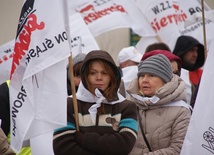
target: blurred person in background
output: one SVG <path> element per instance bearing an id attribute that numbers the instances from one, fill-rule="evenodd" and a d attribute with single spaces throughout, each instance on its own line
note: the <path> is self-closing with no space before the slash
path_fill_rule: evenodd
<path id="1" fill-rule="evenodd" d="M 204 46 L 196 39 L 194 37 L 188 36 L 183 35 L 183 36 L 178 37 L 174 48 L 173 53 L 174 54 L 181 58 L 182 62 L 181 78 L 185 81 L 187 93 L 187 103 L 191 104 L 191 98 L 192 100 L 194 94 L 195 98 L 194 96 L 195 99 L 197 95 L 197 91 L 195 91 L 196 87 L 199 87 L 199 82 L 201 78 L 203 71 L 201 68 L 204 64 L 205 60 L 205 55 Z"/>
<path id="2" fill-rule="evenodd" d="M 125 91 L 128 86 L 131 80 L 135 78 L 136 78 L 137 72 L 137 66 L 141 60 L 142 56 L 142 54 L 133 46 L 129 46 L 131 47 L 126 47 L 121 50 L 118 55 L 117 61 L 122 71 L 122 81 L 124 84 Z M 127 94 L 126 92 L 125 96 L 125 98 Z"/>

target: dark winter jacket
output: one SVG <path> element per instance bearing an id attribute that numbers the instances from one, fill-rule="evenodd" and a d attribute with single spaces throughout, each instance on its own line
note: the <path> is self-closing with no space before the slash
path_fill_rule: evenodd
<path id="1" fill-rule="evenodd" d="M 10 110 L 9 95 L 9 90 L 8 86 L 6 82 L 5 82 L 0 85 L 0 118 L 2 121 L 1 127 L 5 134 L 6 135 L 8 135 L 10 131 Z"/>
<path id="2" fill-rule="evenodd" d="M 80 131 L 82 134 L 76 131 L 76 125 L 73 101 L 71 97 L 68 98 L 67 115 L 67 126 L 59 129 L 55 130 L 54 135 L 53 146 L 55 155 L 68 155 L 72 154 L 79 155 L 127 155 L 132 149 L 136 140 L 137 136 L 138 127 L 137 122 L 137 112 L 136 105 L 130 101 L 127 100 L 115 90 L 114 95 L 110 100 L 103 99 L 102 96 L 94 95 L 87 90 L 86 84 L 85 67 L 87 67 L 90 61 L 95 59 L 99 59 L 107 61 L 112 66 L 115 71 L 115 78 L 117 81 L 117 85 L 116 89 L 118 89 L 121 81 L 121 76 L 111 56 L 105 51 L 98 50 L 89 53 L 85 58 L 81 71 L 81 77 L 82 81 L 80 84 L 76 95 L 77 97 L 79 124 Z M 91 113 L 90 109 L 98 104 L 98 103 L 104 105 L 104 111 L 102 114 L 97 112 L 94 117 L 91 116 L 95 113 Z"/>

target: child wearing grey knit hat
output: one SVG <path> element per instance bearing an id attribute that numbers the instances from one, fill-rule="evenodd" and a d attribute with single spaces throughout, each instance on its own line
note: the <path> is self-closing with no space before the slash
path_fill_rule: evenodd
<path id="1" fill-rule="evenodd" d="M 85 58 L 86 54 L 84 53 L 81 53 L 77 54 L 74 58 L 73 56 L 72 63 L 73 67 L 75 67 L 75 65 L 81 62 L 83 62 L 83 61 Z M 70 72 L 68 68 L 69 68 L 69 65 L 67 69 L 68 69 L 68 78 L 70 81 Z"/>
<path id="2" fill-rule="evenodd" d="M 72 61 L 73 69 L 74 80 L 76 91 L 78 88 L 79 83 L 80 79 L 80 73 L 81 65 L 83 64 L 81 64 L 85 58 L 86 54 L 84 53 L 80 53 L 78 54 L 74 57 L 73 57 Z M 69 65 L 67 68 L 67 94 L 70 95 L 72 94 L 71 89 L 70 74 Z M 78 78 L 79 80 L 77 80 Z"/>
<path id="3" fill-rule="evenodd" d="M 142 75 L 143 74 L 151 74 L 156 76 L 160 78 L 166 83 L 170 81 L 172 81 L 171 80 L 173 76 L 172 67 L 171 69 L 171 64 L 167 57 L 162 54 L 158 54 L 150 57 L 143 61 L 142 60 L 138 66 L 138 77 Z"/>

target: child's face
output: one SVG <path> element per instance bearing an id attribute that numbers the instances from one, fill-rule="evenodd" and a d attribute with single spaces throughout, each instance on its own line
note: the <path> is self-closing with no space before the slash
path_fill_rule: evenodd
<path id="1" fill-rule="evenodd" d="M 93 61 L 92 63 L 88 77 L 89 83 L 91 86 L 93 92 L 91 93 L 94 93 L 94 90 L 97 88 L 103 90 L 101 91 L 105 91 L 108 88 L 111 78 L 108 72 L 102 64 L 101 64 L 97 61 Z"/>

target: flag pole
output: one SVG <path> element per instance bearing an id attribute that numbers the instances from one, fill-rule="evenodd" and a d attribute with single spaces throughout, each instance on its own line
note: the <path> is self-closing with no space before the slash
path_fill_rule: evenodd
<path id="1" fill-rule="evenodd" d="M 72 56 L 72 52 L 71 50 L 70 55 L 68 58 L 69 66 L 68 65 L 69 69 L 70 81 L 72 94 L 73 104 L 75 116 L 76 127 L 76 131 L 79 131 L 79 125 L 78 110 L 76 94 L 76 91 L 74 81 L 73 69 Z M 67 1 L 62 1 L 63 3 L 63 12 L 66 20 L 65 21 L 65 28 L 67 32 L 68 41 L 71 49 L 71 39 L 70 32 L 69 15 L 68 5 Z"/>
<path id="2" fill-rule="evenodd" d="M 76 128 L 77 131 L 79 131 L 79 124 L 78 111 L 77 100 L 76 95 L 76 91 L 74 81 L 73 68 L 72 57 L 72 53 L 71 51 L 71 56 L 69 58 L 69 69 L 70 79 L 72 94 L 73 104 L 75 116 Z"/>
<path id="3" fill-rule="evenodd" d="M 158 34 L 156 37 L 159 42 L 160 42 L 161 44 L 162 40 Z"/>
<path id="4" fill-rule="evenodd" d="M 204 7 L 204 0 L 201 0 L 202 11 L 202 15 L 203 27 L 203 31 L 204 41 L 204 45 L 205 57 L 206 59 L 207 49 L 206 37 L 206 33 L 205 20 Z"/>

